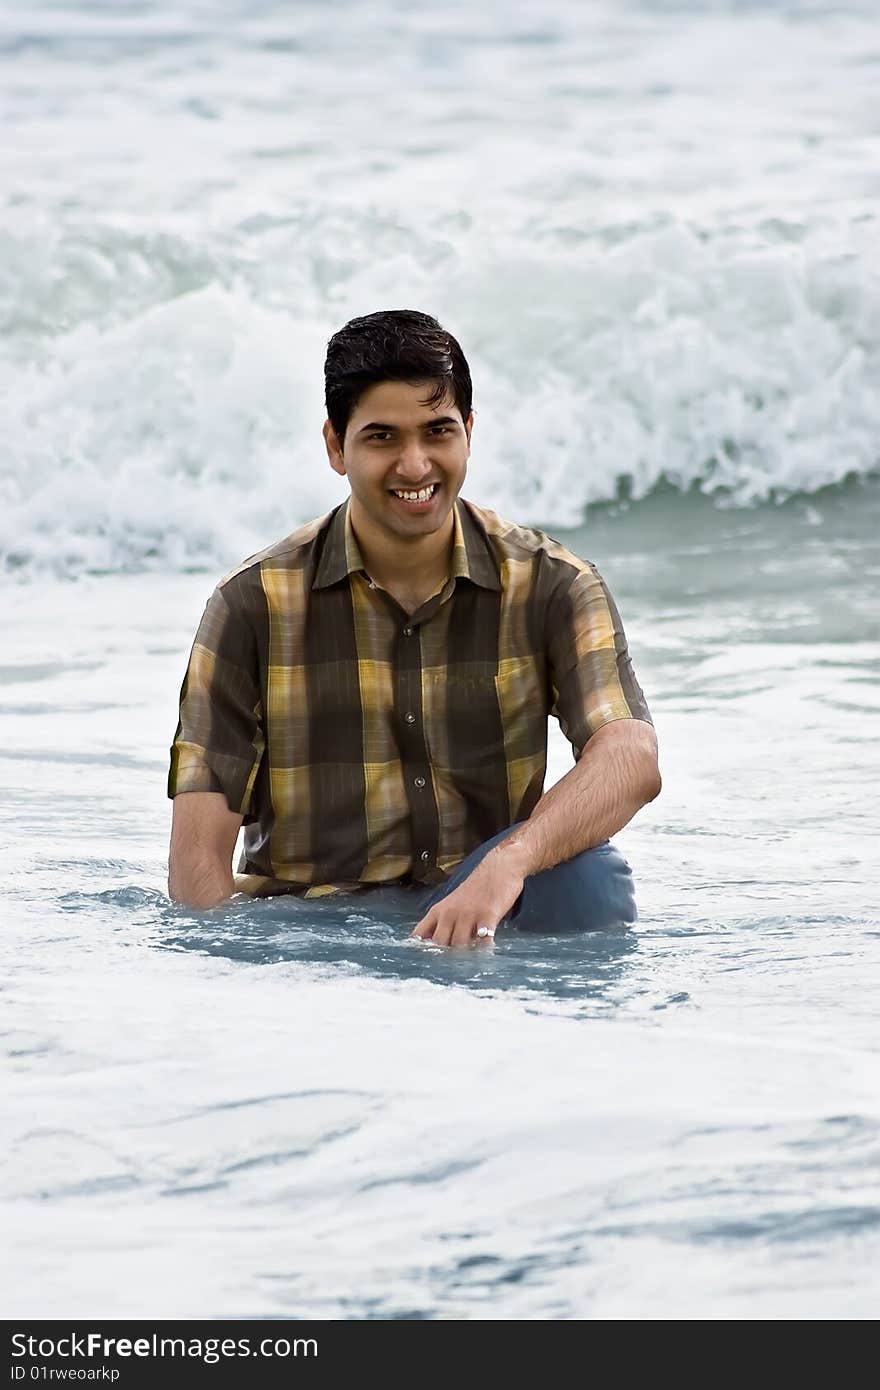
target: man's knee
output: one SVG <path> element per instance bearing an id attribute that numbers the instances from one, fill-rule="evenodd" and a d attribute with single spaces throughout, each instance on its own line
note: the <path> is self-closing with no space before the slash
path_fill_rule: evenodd
<path id="1" fill-rule="evenodd" d="M 606 842 L 576 856 L 572 859 L 527 879 L 521 898 L 509 917 L 512 924 L 525 930 L 597 930 L 635 922 L 637 918 L 632 872 L 626 860 L 614 846 Z"/>
<path id="2" fill-rule="evenodd" d="M 526 879 L 523 892 L 507 919 L 512 925 L 528 930 L 596 930 L 634 922 L 637 918 L 632 873 L 628 863 L 616 848 L 607 841 L 565 862 Z M 453 871 L 448 882 L 436 890 L 429 902 L 427 910 L 458 887 L 492 848 L 519 827 L 515 824 L 492 837 L 477 848 Z"/>

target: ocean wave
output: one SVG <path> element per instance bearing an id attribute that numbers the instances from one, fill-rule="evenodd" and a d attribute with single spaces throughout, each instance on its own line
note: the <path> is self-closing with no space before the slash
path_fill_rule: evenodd
<path id="1" fill-rule="evenodd" d="M 477 418 L 467 495 L 521 521 L 562 527 L 577 524 L 589 504 L 621 496 L 643 498 L 661 482 L 749 504 L 817 490 L 878 468 L 880 427 L 880 282 L 857 243 L 844 252 L 781 238 L 735 249 L 677 223 L 639 231 L 610 245 L 598 235 L 565 249 L 539 234 L 527 254 L 514 236 L 487 248 L 467 220 L 446 232 L 443 306 L 437 306 L 415 226 L 410 257 L 397 234 L 381 273 L 371 275 L 370 304 L 355 265 L 339 267 L 329 287 L 295 250 L 299 228 L 260 224 L 255 240 L 270 236 L 269 260 L 280 272 L 266 296 L 267 264 L 253 242 L 205 249 L 178 239 L 122 237 L 97 227 L 44 252 L 57 280 L 52 296 L 7 269 L 3 312 L 9 331 L 0 370 L 3 388 L 0 553 L 7 569 L 119 569 L 159 563 L 174 568 L 228 565 L 341 499 L 345 491 L 322 457 L 321 369 L 326 338 L 349 314 L 382 304 L 417 303 L 435 311 L 458 333 L 472 361 Z"/>

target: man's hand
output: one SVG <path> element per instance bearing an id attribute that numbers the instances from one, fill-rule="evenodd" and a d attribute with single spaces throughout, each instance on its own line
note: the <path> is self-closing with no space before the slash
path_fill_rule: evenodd
<path id="1" fill-rule="evenodd" d="M 503 843 L 489 853 L 460 886 L 434 906 L 416 926 L 411 935 L 420 939 L 431 939 L 437 945 L 466 946 L 475 938 L 491 942 L 496 928 L 516 902 L 523 889 L 524 877 L 517 859 L 503 852 Z"/>

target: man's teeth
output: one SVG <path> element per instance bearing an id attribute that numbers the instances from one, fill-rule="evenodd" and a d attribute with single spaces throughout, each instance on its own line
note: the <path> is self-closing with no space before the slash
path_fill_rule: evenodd
<path id="1" fill-rule="evenodd" d="M 413 491 L 405 491 L 393 489 L 394 495 L 404 500 L 412 502 L 426 502 L 431 498 L 437 485 L 432 485 L 417 492 Z"/>

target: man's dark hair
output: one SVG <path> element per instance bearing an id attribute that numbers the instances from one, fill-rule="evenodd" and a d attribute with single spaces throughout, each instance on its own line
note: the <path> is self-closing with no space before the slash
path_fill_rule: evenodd
<path id="1" fill-rule="evenodd" d="M 351 416 L 361 395 L 372 386 L 387 380 L 435 383 L 425 403 L 435 407 L 449 391 L 465 422 L 470 414 L 472 401 L 472 384 L 468 364 L 457 340 L 429 315 L 413 310 L 387 310 L 352 319 L 329 340 L 325 365 L 325 398 L 327 414 L 341 445 Z"/>

